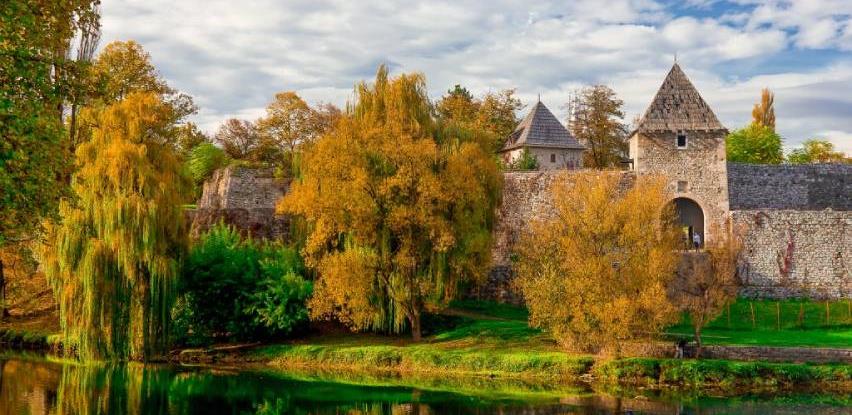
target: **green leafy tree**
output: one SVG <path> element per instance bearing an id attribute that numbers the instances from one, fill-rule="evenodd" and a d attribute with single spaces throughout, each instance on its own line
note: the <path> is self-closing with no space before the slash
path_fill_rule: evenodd
<path id="1" fill-rule="evenodd" d="M 762 164 L 779 164 L 783 162 L 784 158 L 782 148 L 782 138 L 772 128 L 758 124 L 752 123 L 748 127 L 731 132 L 726 138 L 727 160 L 732 162 Z"/>
<path id="2" fill-rule="evenodd" d="M 310 305 L 312 318 L 336 318 L 353 328 L 398 332 L 409 326 L 415 341 L 421 337 L 421 314 L 426 306 L 439 307 L 454 296 L 460 281 L 480 280 L 485 274 L 490 257 L 491 220 L 500 187 L 500 176 L 488 142 L 481 132 L 448 127 L 433 116 L 435 112 L 428 98 L 424 78 L 419 74 L 403 74 L 391 80 L 385 67 L 380 67 L 374 84 L 361 83 L 356 89 L 354 105 L 329 133 L 323 136 L 305 152 L 301 181 L 296 181 L 279 206 L 279 210 L 305 218 L 311 230 L 303 249 L 307 264 L 319 271 Z"/>
<path id="3" fill-rule="evenodd" d="M 71 76 L 78 72 L 75 62 L 67 57 L 74 34 L 82 31 L 94 31 L 98 26 L 97 0 L 42 1 L 12 0 L 3 2 L 0 12 L 0 249 L 12 244 L 18 244 L 34 238 L 44 218 L 55 213 L 60 198 L 68 189 L 60 178 L 66 175 L 69 169 L 66 140 L 67 136 L 63 126 L 63 105 L 70 99 L 75 83 Z M 5 295 L 7 283 L 3 264 L 0 258 L 0 319 L 7 314 Z"/>
<path id="4" fill-rule="evenodd" d="M 516 112 L 523 107 L 519 99 L 514 96 L 515 90 L 507 89 L 496 92 L 489 92 L 481 98 L 476 98 L 464 87 L 457 85 L 449 91 L 435 104 L 438 115 L 444 123 L 453 124 L 464 130 L 476 130 L 480 134 L 485 134 L 489 149 L 493 152 L 500 150 L 508 137 L 519 123 Z"/>
<path id="5" fill-rule="evenodd" d="M 474 127 L 489 132 L 494 138 L 494 142 L 491 147 L 492 151 L 497 151 L 503 148 L 506 140 L 514 130 L 519 122 L 517 112 L 523 108 L 523 104 L 515 95 L 516 91 L 513 89 L 506 89 L 495 92 L 489 92 L 481 99 L 476 118 L 476 123 Z"/>
<path id="6" fill-rule="evenodd" d="M 539 167 L 538 159 L 527 149 L 525 148 L 519 157 L 514 160 L 509 166 L 510 169 L 515 170 L 537 170 Z"/>
<path id="7" fill-rule="evenodd" d="M 209 179 L 216 170 L 225 166 L 231 161 L 227 154 L 220 148 L 209 142 L 203 142 L 192 149 L 189 154 L 185 163 L 189 176 L 191 177 L 196 188 L 194 195 L 198 197 L 198 191 L 207 179 Z"/>
<path id="8" fill-rule="evenodd" d="M 802 147 L 794 149 L 788 156 L 788 161 L 793 164 L 824 163 L 852 163 L 852 159 L 842 152 L 835 150 L 834 144 L 827 140 L 811 139 L 804 142 Z"/>
<path id="9" fill-rule="evenodd" d="M 172 107 L 151 93 L 132 93 L 120 102 L 101 108 L 84 111 L 82 115 L 92 126 L 92 139 L 78 147 L 75 172 L 71 185 L 75 198 L 60 204 L 61 221 L 56 226 L 49 226 L 46 241 L 39 251 L 41 263 L 57 297 L 65 345 L 87 358 L 148 359 L 167 351 L 169 336 L 169 316 L 179 275 L 179 266 L 186 244 L 186 231 L 181 196 L 189 183 L 180 172 L 180 163 L 167 137 L 174 129 Z"/>

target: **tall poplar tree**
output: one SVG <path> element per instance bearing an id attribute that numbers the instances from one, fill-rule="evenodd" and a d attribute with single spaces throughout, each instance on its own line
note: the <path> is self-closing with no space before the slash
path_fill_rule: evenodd
<path id="1" fill-rule="evenodd" d="M 774 131 L 775 127 L 774 94 L 767 88 L 764 88 L 761 92 L 761 101 L 755 104 L 752 113 L 753 123 L 766 127 Z"/>
<path id="2" fill-rule="evenodd" d="M 66 347 L 74 348 L 85 358 L 147 359 L 166 351 L 169 316 L 179 269 L 178 265 L 186 247 L 186 231 L 180 202 L 189 181 L 182 176 L 179 162 L 170 143 L 175 133 L 173 108 L 154 93 L 132 93 L 121 101 L 98 109 L 86 109 L 81 115 L 92 126 L 91 139 L 77 148 L 76 172 L 71 184 L 75 199 L 60 204 L 61 222 L 48 227 L 47 238 L 40 250 L 41 262 L 57 296 Z"/>

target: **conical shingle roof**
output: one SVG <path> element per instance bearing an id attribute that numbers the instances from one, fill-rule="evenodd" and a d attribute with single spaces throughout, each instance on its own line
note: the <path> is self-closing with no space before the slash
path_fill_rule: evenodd
<path id="1" fill-rule="evenodd" d="M 585 149 L 568 131 L 550 111 L 544 104 L 539 101 L 519 124 L 507 140 L 503 150 L 507 151 L 522 147 L 545 147 L 550 148 Z"/>
<path id="2" fill-rule="evenodd" d="M 727 131 L 676 62 L 666 77 L 652 102 L 639 122 L 637 130 L 641 132 L 713 131 Z"/>

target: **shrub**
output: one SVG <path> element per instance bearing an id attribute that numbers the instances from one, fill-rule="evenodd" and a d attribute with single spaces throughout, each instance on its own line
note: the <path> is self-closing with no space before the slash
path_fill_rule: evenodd
<path id="1" fill-rule="evenodd" d="M 173 311 L 177 339 L 186 344 L 202 344 L 217 340 L 241 341 L 288 334 L 301 323 L 307 320 L 305 302 L 311 291 L 311 284 L 301 277 L 304 270 L 302 262 L 295 250 L 271 243 L 261 243 L 248 239 L 243 239 L 233 228 L 219 224 L 203 235 L 191 250 L 184 271 L 180 297 Z"/>
<path id="2" fill-rule="evenodd" d="M 524 171 L 529 170 L 536 170 L 540 167 L 537 159 L 529 150 L 525 148 L 520 156 L 511 163 L 510 162 L 509 168 L 513 170 L 520 170 Z"/>
<path id="3" fill-rule="evenodd" d="M 190 150 L 186 164 L 186 168 L 196 187 L 202 185 L 205 181 L 211 177 L 214 171 L 228 164 L 231 160 L 226 153 L 220 148 L 209 142 L 202 142 Z"/>

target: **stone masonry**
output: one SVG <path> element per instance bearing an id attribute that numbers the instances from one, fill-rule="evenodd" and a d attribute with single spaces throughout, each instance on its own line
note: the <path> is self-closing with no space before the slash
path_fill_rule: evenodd
<path id="1" fill-rule="evenodd" d="M 274 177 L 273 169 L 260 169 L 237 166 L 217 170 L 204 185 L 202 195 L 192 216 L 191 232 L 195 237 L 220 221 L 234 226 L 246 234 L 259 238 L 286 241 L 289 234 L 289 219 L 285 216 L 275 214 L 276 203 L 286 192 L 289 186 L 289 181 Z"/>
<path id="2" fill-rule="evenodd" d="M 811 211 L 758 209 L 731 211 L 734 230 L 744 231 L 744 244 L 743 261 L 740 271 L 743 284 L 742 293 L 747 296 L 776 298 L 793 297 L 828 298 L 852 297 L 852 278 L 849 273 L 852 268 L 852 212 L 831 210 Z"/>
<path id="3" fill-rule="evenodd" d="M 771 209 L 804 210 L 821 210 L 830 208 L 836 211 L 852 211 L 852 164 L 771 165 L 761 165 L 728 163 L 728 183 L 730 190 L 730 210 Z"/>

